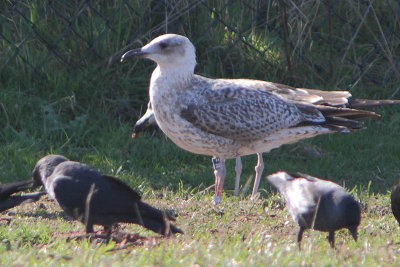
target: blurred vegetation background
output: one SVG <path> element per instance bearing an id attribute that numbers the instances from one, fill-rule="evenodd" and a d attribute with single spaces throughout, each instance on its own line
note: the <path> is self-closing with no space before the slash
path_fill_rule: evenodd
<path id="1" fill-rule="evenodd" d="M 212 184 L 213 178 L 209 158 L 184 152 L 160 136 L 154 140 L 147 136 L 133 142 L 130 138 L 131 127 L 144 111 L 148 98 L 148 82 L 154 64 L 144 60 L 122 65 L 119 58 L 126 50 L 139 47 L 160 34 L 171 32 L 187 36 L 196 45 L 198 65 L 196 72 L 209 77 L 232 77 L 254 78 L 287 84 L 298 87 L 318 88 L 330 90 L 349 90 L 356 98 L 400 98 L 400 3 L 395 0 L 378 1 L 364 0 L 345 1 L 325 0 L 318 1 L 260 0 L 148 0 L 71 0 L 67 1 L 47 0 L 4 0 L 0 5 L 0 181 L 24 180 L 40 156 L 49 153 L 62 153 L 74 159 L 93 164 L 109 173 L 127 177 L 136 176 L 131 183 L 138 186 L 150 180 L 153 186 L 182 185 L 196 181 L 196 177 L 206 176 L 205 185 Z M 354 179 L 350 186 L 361 180 L 378 179 L 377 190 L 384 190 L 398 178 L 400 171 L 398 166 L 400 118 L 397 107 L 379 109 L 383 120 L 367 123 L 368 130 L 355 134 L 318 138 L 272 152 L 267 157 L 266 172 L 290 168 L 315 175 L 349 177 Z M 255 157 L 244 172 L 253 173 Z M 159 176 L 164 176 L 167 182 L 159 182 Z M 367 171 L 373 178 L 365 178 Z"/>

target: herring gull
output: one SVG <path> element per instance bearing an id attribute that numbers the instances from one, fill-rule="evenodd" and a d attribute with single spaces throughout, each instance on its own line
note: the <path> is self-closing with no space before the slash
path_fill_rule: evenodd
<path id="1" fill-rule="evenodd" d="M 357 242 L 357 228 L 360 223 L 360 207 L 358 202 L 344 188 L 333 182 L 321 179 L 304 174 L 292 174 L 282 171 L 267 176 L 267 180 L 274 185 L 285 198 L 287 208 L 294 221 L 299 225 L 297 240 L 299 249 L 304 229 L 314 229 L 320 231 L 329 232 L 328 241 L 333 249 L 335 240 L 335 231 L 346 227 Z"/>
<path id="2" fill-rule="evenodd" d="M 393 100 L 348 100 L 351 95 L 348 91 L 326 91 L 311 89 L 296 88 L 276 83 L 246 79 L 212 79 L 194 74 L 196 63 L 195 47 L 186 37 L 174 34 L 164 34 L 154 39 L 143 47 L 126 52 L 121 58 L 122 62 L 138 57 L 150 59 L 158 64 L 151 76 L 149 94 L 156 121 L 163 132 L 178 146 L 193 153 L 213 156 L 213 163 L 215 179 L 215 189 L 214 202 L 218 204 L 221 200 L 223 182 L 226 174 L 225 159 L 269 151 L 282 145 L 323 134 L 348 131 L 362 128 L 361 120 L 380 117 L 376 113 L 355 108 L 387 104 L 400 103 Z"/>

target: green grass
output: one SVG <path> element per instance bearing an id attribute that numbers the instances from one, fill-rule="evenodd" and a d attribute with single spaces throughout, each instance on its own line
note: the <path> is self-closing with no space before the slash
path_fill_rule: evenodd
<path id="1" fill-rule="evenodd" d="M 201 195 L 185 191 L 189 199 L 178 196 L 177 192 L 168 190 L 156 197 L 147 194 L 145 199 L 154 205 L 176 209 L 179 215 L 176 224 L 183 228 L 185 234 L 170 238 L 162 238 L 137 226 L 122 225 L 120 231 L 140 234 L 144 239 L 139 243 L 122 250 L 107 251 L 119 248 L 122 244 L 90 242 L 86 240 L 66 242 L 67 236 L 83 232 L 83 224 L 64 219 L 56 206 L 46 198 L 37 203 L 25 205 L 14 209 L 11 214 L 10 225 L 0 224 L 0 251 L 1 255 L 0 264 L 5 266 L 22 265 L 34 265 L 40 266 L 64 264 L 68 266 L 122 266 L 126 265 L 145 266 L 189 266 L 193 265 L 208 266 L 224 266 L 228 265 L 249 266 L 290 266 L 294 265 L 359 266 L 367 264 L 396 266 L 399 262 L 399 240 L 400 230 L 390 211 L 388 194 L 368 194 L 364 191 L 357 191 L 358 195 L 364 197 L 362 219 L 359 229 L 359 239 L 356 243 L 346 231 L 342 230 L 337 233 L 336 249 L 331 249 L 326 239 L 326 233 L 306 231 L 300 252 L 295 242 L 297 227 L 283 208 L 282 198 L 271 192 L 267 198 L 253 202 L 226 195 L 223 203 L 216 208 L 211 205 L 211 194 Z"/>
<path id="2" fill-rule="evenodd" d="M 173 208 L 179 215 L 176 224 L 186 232 L 174 238 L 161 238 L 138 226 L 122 225 L 121 231 L 140 234 L 145 237 L 139 244 L 123 250 L 108 251 L 121 245 L 114 242 L 108 244 L 85 241 L 66 242 L 67 236 L 83 231 L 82 225 L 67 218 L 60 208 L 46 198 L 39 202 L 18 207 L 3 213 L 1 217 L 11 217 L 10 225 L 0 220 L 0 266 L 38 265 L 99 266 L 173 266 L 210 266 L 377 265 L 399 265 L 399 228 L 390 211 L 389 190 L 399 180 L 400 130 L 399 106 L 375 109 L 383 118 L 366 122 L 366 129 L 348 134 L 326 135 L 282 147 L 264 155 L 265 169 L 260 186 L 260 199 L 253 203 L 248 200 L 249 190 L 243 192 L 244 198 L 231 196 L 234 184 L 234 160 L 228 160 L 223 203 L 216 207 L 211 204 L 212 190 L 203 191 L 214 183 L 210 157 L 192 154 L 181 150 L 159 132 L 153 137 L 146 133 L 135 139 L 130 138 L 133 124 L 146 106 L 149 75 L 154 65 L 145 60 L 127 64 L 119 64 L 120 54 L 130 48 L 137 48 L 163 30 L 165 7 L 157 8 L 149 19 L 145 16 L 154 8 L 153 1 L 89 1 L 53 1 L 51 7 L 43 7 L 43 0 L 18 1 L 17 12 L 7 13 L 12 5 L 10 1 L 0 4 L 1 13 L 0 66 L 0 183 L 28 179 L 36 161 L 48 153 L 58 153 L 90 165 L 104 173 L 117 176 L 142 192 L 144 200 L 158 207 Z M 400 39 L 390 32 L 398 32 L 399 24 L 393 12 L 398 9 L 398 1 L 388 1 L 390 8 L 375 1 L 364 18 L 359 15 L 366 7 L 366 2 L 350 1 L 334 6 L 335 12 L 343 17 L 332 16 L 332 33 L 327 24 L 327 5 L 313 1 L 303 1 L 301 6 L 288 5 L 290 29 L 289 38 L 293 75 L 288 72 L 284 44 L 281 33 L 278 5 L 274 1 L 258 15 L 247 5 L 256 6 L 260 1 L 233 1 L 227 7 L 223 1 L 204 1 L 211 9 L 202 4 L 183 12 L 190 1 L 173 1 L 177 10 L 183 13 L 179 30 L 191 38 L 196 44 L 198 60 L 197 72 L 212 77 L 239 77 L 263 79 L 304 87 L 334 89 L 350 89 L 355 98 L 398 98 L 399 82 L 393 63 L 398 61 Z M 346 231 L 339 231 L 336 250 L 330 249 L 324 233 L 308 231 L 303 241 L 303 250 L 299 251 L 295 243 L 297 228 L 284 209 L 283 201 L 265 180 L 265 175 L 280 170 L 299 171 L 343 184 L 362 204 L 362 220 L 359 229 L 359 242 L 354 242 Z M 256 155 L 243 158 L 242 186 L 247 180 L 252 187 Z M 356 82 L 351 79 L 360 73 L 360 64 L 367 69 Z M 381 51 L 371 57 L 366 56 L 376 47 L 382 47 Z M 37 37 L 37 33 L 50 42 L 50 47 Z M 374 12 L 386 20 L 375 21 Z M 332 58 L 334 69 L 330 74 L 329 63 Z M 64 19 L 56 12 L 62 12 L 70 21 Z M 331 56 L 330 41 L 335 48 Z M 379 29 L 386 31 L 383 38 Z M 35 34 L 31 22 L 35 24 Z"/>
<path id="3" fill-rule="evenodd" d="M 284 208 L 283 199 L 262 179 L 260 190 L 262 196 L 255 202 L 232 196 L 234 169 L 234 160 L 227 161 L 228 172 L 223 203 L 219 206 L 212 206 L 212 190 L 203 192 L 213 181 L 210 158 L 191 154 L 181 150 L 159 133 L 154 137 L 144 133 L 137 139 L 130 139 L 130 127 L 111 125 L 113 130 L 105 131 L 100 139 L 90 147 L 67 146 L 40 150 L 41 146 L 28 141 L 11 143 L 7 153 L 1 149 L 2 175 L 4 182 L 29 177 L 29 172 L 38 158 L 47 153 L 61 153 L 72 159 L 82 161 L 106 173 L 116 175 L 141 191 L 145 201 L 159 207 L 174 209 L 179 215 L 176 224 L 185 231 L 185 235 L 179 235 L 173 238 L 162 238 L 138 226 L 122 225 L 121 232 L 138 233 L 145 238 L 138 244 L 122 250 L 108 251 L 120 247 L 115 242 L 105 243 L 90 242 L 86 240 L 67 242 L 67 236 L 82 232 L 84 228 L 81 223 L 69 220 L 60 209 L 46 197 L 39 202 L 25 205 L 4 213 L 2 217 L 11 217 L 10 225 L 0 222 L 0 265 L 36 265 L 40 266 L 65 264 L 69 266 L 109 265 L 120 266 L 131 264 L 138 266 L 178 266 L 199 265 L 204 266 L 249 265 L 253 266 L 278 265 L 378 265 L 389 264 L 395 267 L 399 262 L 399 243 L 400 229 L 390 210 L 389 195 L 390 186 L 397 181 L 400 171 L 396 161 L 400 147 L 395 140 L 398 136 L 397 131 L 387 131 L 392 117 L 396 114 L 391 107 L 379 110 L 384 114 L 383 120 L 369 122 L 366 130 L 345 134 L 323 136 L 277 149 L 264 156 L 266 168 L 264 175 L 280 169 L 304 172 L 344 184 L 362 204 L 362 220 L 359 229 L 359 240 L 355 243 L 346 230 L 339 231 L 336 250 L 330 249 L 325 233 L 308 231 L 303 240 L 303 250 L 299 251 L 295 243 L 297 228 Z M 254 174 L 255 156 L 243 157 L 243 181 Z"/>

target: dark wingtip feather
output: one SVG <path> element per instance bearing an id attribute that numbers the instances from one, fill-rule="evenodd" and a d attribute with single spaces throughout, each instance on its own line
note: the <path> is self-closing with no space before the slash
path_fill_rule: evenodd
<path id="1" fill-rule="evenodd" d="M 380 118 L 380 115 L 372 111 L 362 110 L 350 108 L 336 107 L 320 105 L 314 106 L 320 111 L 326 120 L 322 122 L 316 121 L 304 121 L 295 126 L 314 125 L 320 125 L 325 127 L 333 131 L 338 132 L 348 132 L 354 130 L 362 129 L 363 125 L 362 121 L 372 118 L 373 119 Z"/>

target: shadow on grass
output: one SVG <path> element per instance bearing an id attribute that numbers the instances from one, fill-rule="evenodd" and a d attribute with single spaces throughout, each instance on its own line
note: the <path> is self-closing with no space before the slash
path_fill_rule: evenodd
<path id="1" fill-rule="evenodd" d="M 41 218 L 46 219 L 53 220 L 57 220 L 61 218 L 66 221 L 74 221 L 73 219 L 64 212 L 62 211 L 49 212 L 41 210 L 37 211 L 30 211 L 18 213 L 20 216 L 27 217 Z"/>

